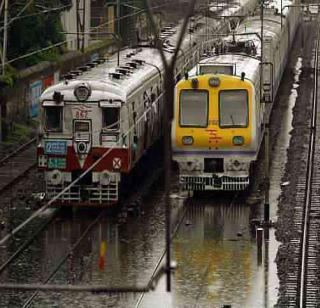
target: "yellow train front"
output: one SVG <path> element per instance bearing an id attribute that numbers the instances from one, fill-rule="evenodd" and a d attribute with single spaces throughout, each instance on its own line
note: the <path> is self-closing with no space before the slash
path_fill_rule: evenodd
<path id="1" fill-rule="evenodd" d="M 241 72 L 239 77 L 231 72 L 235 67 L 228 64 L 216 66 L 205 65 L 195 68 L 199 72 L 179 82 L 176 87 L 174 111 L 174 120 L 172 126 L 172 138 L 173 160 L 179 164 L 179 179 L 182 190 L 244 190 L 249 184 L 249 173 L 251 163 L 256 160 L 261 139 L 262 131 L 262 121 L 259 116 L 262 112 L 260 104 L 256 104 L 260 96 L 257 92 L 259 61 L 245 56 L 237 55 L 236 63 L 245 63 L 249 60 L 251 64 L 250 74 L 252 79 L 248 79 L 245 72 Z M 206 74 L 208 67 L 212 70 L 225 72 L 230 70 L 230 74 Z"/>
<path id="2" fill-rule="evenodd" d="M 264 30 L 263 45 L 261 46 L 261 37 L 256 34 L 261 32 L 261 18 L 259 12 L 246 18 L 233 33 L 233 35 L 215 44 L 214 49 L 191 70 L 186 78 L 178 83 L 175 89 L 174 118 L 172 125 L 172 140 L 173 160 L 179 164 L 179 178 L 182 190 L 243 190 L 248 187 L 250 180 L 250 167 L 257 158 L 264 133 L 264 123 L 268 123 L 274 101 L 288 57 L 289 53 L 300 18 L 299 10 L 293 5 L 298 2 L 294 0 L 289 2 L 294 6 L 287 8 L 281 16 L 277 7 L 278 1 L 269 1 L 264 15 Z"/>

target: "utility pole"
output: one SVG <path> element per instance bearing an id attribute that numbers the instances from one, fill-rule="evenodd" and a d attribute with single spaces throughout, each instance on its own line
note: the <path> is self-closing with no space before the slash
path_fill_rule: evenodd
<path id="1" fill-rule="evenodd" d="M 269 119 L 268 108 L 264 108 L 267 112 L 265 120 L 264 118 L 265 144 L 265 191 L 264 214 L 264 221 L 268 224 L 270 219 L 269 188 L 270 188 L 269 167 Z M 264 83 L 264 51 L 263 53 L 264 45 L 264 0 L 261 0 L 261 52 L 260 85 L 260 97 L 261 103 L 266 103 L 263 101 Z M 269 240 L 268 232 L 265 233 L 265 238 Z"/>
<path id="2" fill-rule="evenodd" d="M 4 28 L 3 45 L 2 63 L 2 75 L 6 74 L 5 73 L 5 64 L 7 56 L 7 47 L 8 33 L 7 35 L 8 29 L 8 0 L 3 0 L 5 1 L 4 8 Z"/>
<path id="3" fill-rule="evenodd" d="M 117 35 L 119 40 L 118 45 L 119 43 L 118 47 L 117 56 L 117 64 L 119 67 L 120 63 L 120 37 L 121 39 L 120 30 L 120 4 L 121 6 L 120 0 L 117 0 L 117 13 L 116 11 L 117 15 Z"/>
<path id="4" fill-rule="evenodd" d="M 85 31 L 86 19 L 85 21 L 86 17 L 86 2 L 87 1 L 83 0 L 83 4 L 82 19 L 82 46 L 81 50 L 83 54 L 84 53 L 85 45 Z"/>
<path id="5" fill-rule="evenodd" d="M 120 9 L 121 3 L 120 5 L 120 0 L 117 0 L 117 13 L 116 11 L 117 15 L 117 34 L 120 38 Z"/>
<path id="6" fill-rule="evenodd" d="M 82 52 L 84 52 L 85 46 L 85 28 L 86 8 L 86 0 L 76 0 L 76 6 L 77 26 L 77 49 L 80 50 L 80 48 Z M 81 42 L 81 47 L 80 44 L 80 40 Z M 82 6 L 81 8 L 81 4 L 82 2 Z M 80 39 L 80 35 L 81 33 L 81 37 Z"/>

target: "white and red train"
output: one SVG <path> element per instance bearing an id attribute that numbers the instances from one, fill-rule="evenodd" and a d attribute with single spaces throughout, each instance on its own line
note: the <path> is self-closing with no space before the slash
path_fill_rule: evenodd
<path id="1" fill-rule="evenodd" d="M 61 194 L 54 203 L 58 205 L 87 206 L 108 206 L 118 202 L 120 194 L 120 184 L 123 176 L 130 174 L 143 155 L 162 134 L 162 101 L 164 68 L 157 49 L 149 47 L 129 49 L 120 52 L 120 63 L 118 67 L 116 54 L 109 60 L 100 59 L 81 67 L 69 74 L 69 78 L 45 90 L 40 99 L 41 113 L 40 135 L 38 147 L 38 167 L 45 172 L 46 196 L 50 199 Z M 201 18 L 192 20 L 193 30 L 184 38 L 178 58 L 175 71 L 177 79 L 186 71 L 195 65 L 203 53 L 208 50 L 213 41 L 205 38 L 207 34 L 227 26 L 221 19 Z M 177 27 L 166 27 L 161 34 L 166 57 L 171 58 L 177 38 Z M 219 14 L 236 16 L 246 14 L 255 8 L 256 0 L 241 0 L 242 6 L 236 6 L 220 8 Z M 99 163 L 78 182 L 67 190 L 66 189 L 77 177 L 92 166 L 99 159 Z"/>

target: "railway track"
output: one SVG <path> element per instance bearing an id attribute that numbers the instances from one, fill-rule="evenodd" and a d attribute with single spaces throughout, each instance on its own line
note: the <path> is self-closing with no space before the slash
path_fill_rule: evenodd
<path id="1" fill-rule="evenodd" d="M 38 219 L 30 226 L 19 231 L 14 237 L 10 238 L 10 242 L 6 243 L 6 247 L 16 247 L 0 266 L 0 276 L 7 272 L 13 272 L 17 264 L 23 264 L 24 259 L 29 250 L 35 249 L 43 240 L 43 233 L 56 223 L 58 226 L 61 219 L 59 214 L 61 209 L 50 209 L 52 212 L 39 222 Z M 75 251 L 80 249 L 84 241 L 103 220 L 109 211 L 106 209 L 97 212 L 92 218 L 88 220 L 83 231 L 75 237 L 70 239 L 71 241 L 66 250 L 61 252 L 58 258 L 55 256 L 50 256 L 50 260 L 46 260 L 46 264 L 50 264 L 49 269 L 41 277 L 41 268 L 35 275 L 32 279 L 37 279 L 40 273 L 42 284 L 55 283 L 55 278 L 71 257 L 75 256 Z M 161 167 L 158 167 L 143 185 L 139 186 L 139 191 L 134 192 L 123 201 L 120 212 L 118 215 L 118 224 L 126 223 L 125 217 L 132 215 L 138 215 L 139 211 L 139 202 L 150 193 L 150 189 L 159 178 L 163 171 Z M 37 297 L 39 291 L 36 291 L 31 294 L 27 293 L 28 297 L 23 299 L 22 307 L 30 307 Z M 72 225 L 73 221 L 68 223 Z M 18 243 L 15 242 L 18 238 Z M 22 238 L 24 241 L 20 242 Z M 33 283 L 31 281 L 27 283 Z M 22 230 L 23 234 L 21 235 Z"/>
<path id="2" fill-rule="evenodd" d="M 319 252 L 319 244 L 320 212 L 319 187 L 320 187 L 320 142 L 317 134 L 320 129 L 320 115 L 318 105 L 320 102 L 318 91 L 319 86 L 318 73 L 320 66 L 319 60 L 320 48 L 320 28 L 318 25 L 317 34 L 317 39 L 315 51 L 314 70 L 314 86 L 312 112 L 311 135 L 309 145 L 309 152 L 307 169 L 305 202 L 305 206 L 302 218 L 303 222 L 301 244 L 301 265 L 299 275 L 299 291 L 296 306 L 301 307 L 316 307 L 318 303 L 318 294 L 320 290 L 318 283 L 319 264 L 317 256 Z"/>
<path id="3" fill-rule="evenodd" d="M 36 165 L 36 138 L 32 138 L 32 139 L 20 146 L 14 151 L 4 157 L 0 161 L 0 193 L 1 193 L 12 185 L 20 178 Z"/>
<path id="4" fill-rule="evenodd" d="M 188 216 L 192 216 L 191 212 L 195 212 L 203 210 L 203 207 L 197 204 L 197 201 L 192 198 L 188 198 L 184 200 L 183 204 L 172 216 L 173 225 L 170 240 L 171 244 L 178 235 L 180 229 L 183 224 L 187 225 L 191 223 L 188 220 Z M 161 274 L 165 274 L 165 257 L 167 252 L 165 247 L 164 248 L 156 263 L 149 283 L 153 283 L 153 287 L 156 287 L 156 284 L 161 277 Z M 203 291 L 202 289 L 204 280 L 208 274 L 208 270 L 211 264 L 212 260 L 207 263 L 204 272 L 200 275 L 201 283 L 195 299 L 194 300 L 196 304 L 199 298 Z M 231 207 L 237 202 L 239 198 L 239 194 L 235 194 L 230 200 L 226 200 L 226 207 Z M 140 294 L 137 301 L 134 306 L 135 308 L 139 308 L 143 301 L 143 299 L 146 293 L 145 292 Z M 172 269 L 174 272 L 176 265 L 174 261 L 172 264 Z"/>
<path id="5" fill-rule="evenodd" d="M 310 133 L 308 153 L 308 158 L 306 164 L 306 173 L 299 176 L 297 183 L 297 188 L 293 220 L 296 231 L 296 235 L 292 237 L 289 244 L 290 252 L 293 256 L 293 262 L 290 267 L 290 272 L 287 276 L 285 296 L 286 300 L 286 307 L 318 307 L 320 290 L 318 275 L 319 277 L 319 262 L 318 257 L 320 250 L 319 242 L 320 214 L 320 202 L 319 198 L 320 182 L 320 141 L 318 137 L 320 128 L 320 109 L 318 106 L 320 99 L 318 92 L 319 83 L 318 78 L 318 72 L 320 68 L 319 58 L 320 46 L 320 28 L 318 25 L 314 61 L 314 87 L 312 105 L 312 114 L 310 126 Z"/>

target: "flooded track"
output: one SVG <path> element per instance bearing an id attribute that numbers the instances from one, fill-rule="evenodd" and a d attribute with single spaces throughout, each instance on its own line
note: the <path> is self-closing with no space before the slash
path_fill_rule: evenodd
<path id="1" fill-rule="evenodd" d="M 31 140 L 20 146 L 14 151 L 4 157 L 0 161 L 0 193 L 2 192 L 20 178 L 28 172 L 31 168 L 35 167 L 36 163 L 36 138 L 31 139 Z"/>
<path id="2" fill-rule="evenodd" d="M 102 307 L 150 307 L 151 303 L 153 307 L 185 307 L 192 302 L 191 307 L 205 307 L 211 304 L 219 305 L 233 303 L 233 307 L 263 307 L 265 293 L 263 260 L 257 260 L 257 249 L 254 236 L 250 227 L 251 208 L 238 199 L 223 195 L 206 196 L 190 202 L 173 192 L 172 197 L 173 217 L 174 227 L 180 222 L 172 243 L 172 255 L 178 266 L 173 277 L 173 293 L 165 293 L 164 276 L 160 281 L 155 291 L 142 295 L 105 295 L 86 292 L 76 293 L 39 292 L 33 299 L 31 307 L 69 307 L 75 305 Z M 111 215 L 104 216 L 82 240 L 81 244 L 68 257 L 66 261 L 50 280 L 51 284 L 98 285 L 110 287 L 122 287 L 123 285 L 140 286 L 148 283 L 165 248 L 164 236 L 165 235 L 163 193 L 159 188 L 153 196 L 144 202 L 139 217 L 127 217 L 126 223 L 119 223 L 117 216 Z M 74 215 L 56 220 L 46 231 L 24 258 L 15 264 L 0 280 L 25 282 L 44 281 L 50 272 L 54 271 L 56 264 L 63 258 L 92 221 L 94 216 L 81 211 Z M 12 307 L 22 307 L 34 292 L 14 293 L 6 292 L 1 301 L 1 305 L 8 305 Z M 17 270 L 26 260 L 33 260 L 27 268 L 21 271 Z M 100 257 L 102 242 L 107 246 L 103 261 Z"/>

